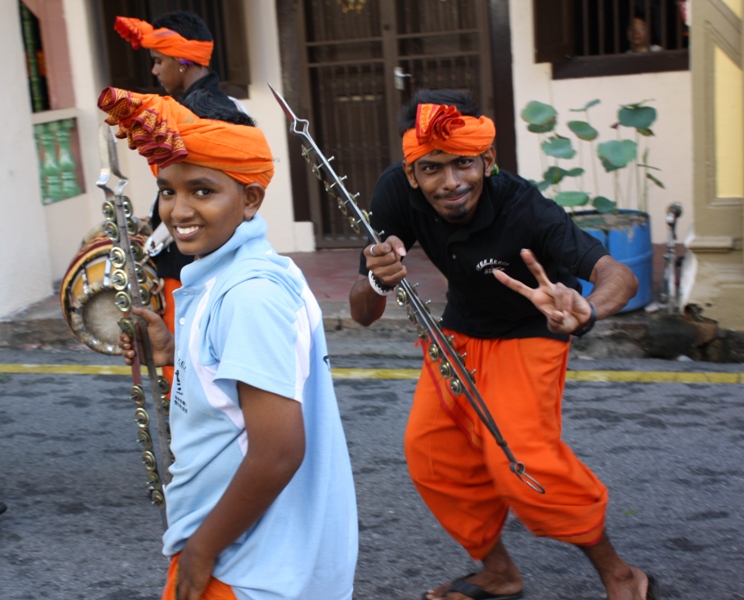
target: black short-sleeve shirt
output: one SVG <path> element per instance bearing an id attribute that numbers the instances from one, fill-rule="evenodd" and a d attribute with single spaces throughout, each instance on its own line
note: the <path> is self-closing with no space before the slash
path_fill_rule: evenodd
<path id="1" fill-rule="evenodd" d="M 564 209 L 542 195 L 534 185 L 520 177 L 503 171 L 487 178 L 473 220 L 467 225 L 455 226 L 442 219 L 428 202 L 421 191 L 411 187 L 400 163 L 395 163 L 382 174 L 373 191 L 371 203 L 371 225 L 385 237 L 395 234 L 409 249 L 417 240 L 435 266 L 441 271 L 448 281 L 447 302 L 442 326 L 481 339 L 504 338 L 546 337 L 565 340 L 568 336 L 549 333 L 545 318 L 530 301 L 498 282 L 492 272 L 498 269 L 532 287 L 537 287 L 537 282 L 522 260 L 520 249 L 531 249 L 551 280 L 581 290 L 577 277 L 588 280 L 597 261 L 608 252 L 597 239 L 578 228 Z M 367 274 L 366 259 L 360 255 L 360 274 Z"/>

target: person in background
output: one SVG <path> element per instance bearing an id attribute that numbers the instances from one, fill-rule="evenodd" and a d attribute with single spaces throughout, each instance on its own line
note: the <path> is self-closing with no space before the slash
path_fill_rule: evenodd
<path id="1" fill-rule="evenodd" d="M 651 38 L 649 25 L 644 18 L 636 16 L 631 20 L 627 34 L 630 45 L 629 53 L 639 53 L 654 52 L 662 50 L 661 46 L 649 43 Z"/>
<path id="2" fill-rule="evenodd" d="M 115 19 L 114 28 L 135 49 L 145 48 L 149 50 L 153 62 L 152 71 L 165 91 L 183 104 L 188 105 L 189 98 L 195 93 L 226 110 L 237 109 L 248 116 L 245 106 L 236 99 L 229 96 L 219 88 L 219 77 L 209 66 L 214 46 L 213 37 L 206 24 L 196 13 L 184 11 L 173 11 L 165 14 L 155 20 L 152 25 L 140 19 L 119 16 Z M 162 244 L 161 249 L 152 256 L 158 275 L 162 279 L 165 304 L 163 317 L 170 331 L 174 332 L 173 292 L 180 287 L 180 272 L 183 267 L 192 262 L 193 257 L 180 253 L 161 222 L 159 215 L 159 198 L 156 198 L 151 210 L 150 220 L 154 234 L 148 241 L 153 245 Z M 163 374 L 172 384 L 173 372 L 172 367 L 164 367 Z"/>

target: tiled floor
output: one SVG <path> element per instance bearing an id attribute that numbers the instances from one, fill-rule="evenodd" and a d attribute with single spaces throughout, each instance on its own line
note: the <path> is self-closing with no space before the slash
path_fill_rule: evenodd
<path id="1" fill-rule="evenodd" d="M 326 250 L 310 253 L 298 253 L 288 254 L 304 273 L 309 285 L 319 302 L 344 302 L 348 300 L 348 294 L 358 275 L 359 265 L 359 249 L 344 250 Z M 413 247 L 404 260 L 408 272 L 407 281 L 412 285 L 418 283 L 418 291 L 421 298 L 435 302 L 446 302 L 446 281 L 442 274 L 434 267 L 419 247 Z"/>

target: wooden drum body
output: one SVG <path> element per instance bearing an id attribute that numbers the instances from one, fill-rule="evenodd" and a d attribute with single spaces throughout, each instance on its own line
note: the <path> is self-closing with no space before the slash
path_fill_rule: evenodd
<path id="1" fill-rule="evenodd" d="M 118 323 L 123 315 L 115 300 L 121 288 L 121 282 L 117 281 L 116 257 L 111 255 L 115 245 L 99 227 L 86 236 L 82 246 L 73 259 L 62 281 L 60 295 L 64 318 L 74 335 L 93 350 L 110 355 L 121 355 L 121 350 L 117 344 L 120 331 Z M 162 290 L 154 265 L 148 257 L 137 267 L 143 303 L 156 312 L 162 312 L 164 305 Z M 132 245 L 143 249 L 147 234 L 141 232 L 131 237 Z"/>

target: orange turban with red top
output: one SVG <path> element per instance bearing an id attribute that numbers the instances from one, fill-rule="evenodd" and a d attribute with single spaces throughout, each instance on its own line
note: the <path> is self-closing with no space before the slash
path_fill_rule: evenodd
<path id="1" fill-rule="evenodd" d="M 434 150 L 461 156 L 473 156 L 482 154 L 491 146 L 495 137 L 495 125 L 490 118 L 483 116 L 479 118 L 464 116 L 453 106 L 434 104 L 419 104 L 417 108 L 416 127 L 408 130 L 403 136 L 403 151 L 406 162 L 410 164 Z"/>
<path id="2" fill-rule="evenodd" d="M 154 29 L 152 25 L 140 19 L 118 16 L 115 20 L 114 28 L 125 40 L 130 42 L 134 49 L 144 48 L 156 50 L 170 57 L 184 59 L 205 66 L 209 66 L 214 45 L 212 41 L 189 40 L 172 30 L 165 28 Z"/>
<path id="3" fill-rule="evenodd" d="M 274 168 L 272 153 L 261 130 L 253 126 L 238 125 L 216 120 L 202 119 L 170 97 L 148 94 L 140 94 L 125 90 L 110 87 L 103 90 L 98 101 L 98 107 L 109 115 L 105 123 L 119 126 L 116 137 L 128 140 L 129 147 L 147 158 L 153 172 L 157 176 L 158 168 L 165 168 L 177 162 L 185 162 L 221 171 L 241 183 L 257 183 L 266 188 L 272 179 Z"/>

